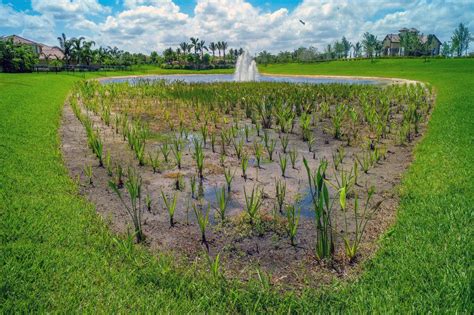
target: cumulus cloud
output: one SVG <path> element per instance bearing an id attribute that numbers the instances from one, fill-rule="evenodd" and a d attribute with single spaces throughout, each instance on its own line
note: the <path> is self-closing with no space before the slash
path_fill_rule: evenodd
<path id="1" fill-rule="evenodd" d="M 32 0 L 31 3 L 33 10 L 46 15 L 51 15 L 57 19 L 68 19 L 76 17 L 78 15 L 82 16 L 87 15 L 94 15 L 102 13 L 110 13 L 110 8 L 106 7 L 102 5 L 96 0 Z"/>
<path id="2" fill-rule="evenodd" d="M 7 16 L 26 15 L 10 6 L 0 4 L 0 27 L 25 28 L 32 28 L 32 24 L 54 25 L 55 21 L 64 21 L 66 26 L 65 33 L 83 31 L 100 44 L 115 46 L 135 52 L 149 52 L 153 50 L 162 50 L 170 46 L 175 46 L 192 36 L 209 41 L 226 40 L 231 47 L 243 47 L 255 52 L 266 49 L 275 52 L 282 50 L 289 50 L 302 46 L 314 46 L 320 49 L 344 36 L 353 42 L 361 40 L 362 34 L 367 31 L 375 34 L 381 39 L 385 34 L 394 32 L 403 27 L 414 27 L 425 33 L 435 33 L 442 41 L 448 40 L 458 23 L 463 22 L 472 30 L 474 29 L 474 10 L 471 0 L 461 0 L 451 3 L 441 0 L 367 0 L 363 2 L 348 0 L 304 0 L 293 10 L 282 8 L 272 11 L 265 10 L 252 4 L 245 0 L 196 0 L 196 4 L 192 15 L 185 14 L 173 0 L 123 0 L 123 7 L 121 11 L 115 12 L 100 4 L 99 0 L 32 0 L 32 9 L 40 14 L 27 19 L 21 18 L 4 18 Z M 64 31 L 55 29 L 57 34 Z M 298 21 L 303 19 L 304 25 Z"/>

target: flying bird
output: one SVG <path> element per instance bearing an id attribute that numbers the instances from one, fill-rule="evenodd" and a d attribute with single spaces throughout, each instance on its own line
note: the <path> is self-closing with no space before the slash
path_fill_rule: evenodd
<path id="1" fill-rule="evenodd" d="M 307 24 L 306 23 L 300 19 L 299 22 L 303 25 Z"/>

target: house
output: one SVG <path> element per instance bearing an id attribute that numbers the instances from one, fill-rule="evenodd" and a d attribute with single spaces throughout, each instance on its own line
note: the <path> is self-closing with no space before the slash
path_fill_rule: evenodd
<path id="1" fill-rule="evenodd" d="M 388 56 L 404 56 L 405 54 L 404 49 L 401 45 L 401 38 L 403 35 L 408 33 L 416 35 L 422 45 L 426 44 L 432 37 L 432 44 L 430 53 L 418 51 L 417 54 L 420 55 L 426 54 L 433 55 L 439 55 L 440 51 L 440 48 L 442 44 L 440 40 L 434 34 L 426 35 L 419 35 L 419 31 L 414 28 L 402 28 L 398 34 L 387 34 L 382 42 L 383 51 L 383 55 Z"/>
<path id="2" fill-rule="evenodd" d="M 45 62 L 56 59 L 61 60 L 64 58 L 64 54 L 60 47 L 54 46 L 50 46 L 27 39 L 17 35 L 6 36 L 0 37 L 1 40 L 7 40 L 12 39 L 15 44 L 22 44 L 31 46 L 33 50 L 38 56 L 40 62 Z"/>

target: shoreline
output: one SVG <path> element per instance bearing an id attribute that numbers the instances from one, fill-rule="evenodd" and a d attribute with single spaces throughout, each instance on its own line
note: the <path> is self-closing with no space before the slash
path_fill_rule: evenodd
<path id="1" fill-rule="evenodd" d="M 362 76 L 354 76 L 332 75 L 306 75 L 284 74 L 280 74 L 260 73 L 259 76 L 276 77 L 300 78 L 331 79 L 360 80 L 370 80 L 379 81 L 386 84 L 416 84 L 418 83 L 423 84 L 423 82 L 408 79 L 396 78 L 384 77 Z M 100 82 L 116 79 L 135 79 L 151 77 L 162 76 L 170 76 L 174 75 L 185 76 L 201 76 L 214 75 L 209 73 L 210 74 L 189 73 L 183 74 L 175 73 L 177 74 L 155 74 L 133 75 L 118 76 L 102 77 L 94 79 Z M 223 74 L 226 75 L 233 75 L 231 74 Z"/>

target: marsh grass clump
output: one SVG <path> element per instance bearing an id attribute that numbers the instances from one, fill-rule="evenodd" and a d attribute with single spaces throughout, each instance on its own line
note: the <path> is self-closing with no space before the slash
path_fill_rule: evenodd
<path id="1" fill-rule="evenodd" d="M 279 154 L 279 164 L 282 176 L 284 179 L 286 176 L 286 171 L 288 158 L 287 157 L 284 153 L 284 155 Z"/>
<path id="2" fill-rule="evenodd" d="M 275 198 L 277 202 L 278 206 L 278 209 L 280 213 L 283 213 L 284 206 L 285 202 L 286 194 L 286 182 L 282 180 L 276 180 L 275 185 L 276 192 L 275 193 Z"/>
<path id="3" fill-rule="evenodd" d="M 329 192 L 325 180 L 325 174 L 327 166 L 327 162 L 321 162 L 316 172 L 312 172 L 308 164 L 307 160 L 303 157 L 303 163 L 306 169 L 311 196 L 315 213 L 316 235 L 316 240 L 315 253 L 318 259 L 322 259 L 331 258 L 334 252 L 334 238 L 331 217 L 333 205 L 329 197 Z"/>
<path id="4" fill-rule="evenodd" d="M 149 156 L 149 162 L 152 168 L 154 174 L 155 173 L 160 173 L 161 171 L 161 161 L 160 161 L 158 152 L 155 152 L 155 154 L 152 154 L 150 151 Z"/>
<path id="5" fill-rule="evenodd" d="M 224 174 L 227 186 L 227 190 L 230 194 L 231 190 L 231 184 L 235 175 L 235 171 L 236 172 L 235 170 L 232 174 L 230 169 L 224 169 Z"/>
<path id="6" fill-rule="evenodd" d="M 244 142 L 243 144 L 243 139 L 240 139 L 240 141 L 233 140 L 233 144 L 237 158 L 240 160 L 241 160 L 243 152 L 243 148 Z"/>
<path id="7" fill-rule="evenodd" d="M 290 149 L 289 156 L 292 167 L 292 169 L 298 169 L 296 168 L 297 158 L 297 152 L 295 148 L 294 147 L 291 151 Z"/>
<path id="8" fill-rule="evenodd" d="M 178 169 L 181 169 L 182 167 L 182 143 L 181 139 L 175 139 L 173 143 L 172 151 L 174 155 Z"/>
<path id="9" fill-rule="evenodd" d="M 83 170 L 88 180 L 89 185 L 93 185 L 93 173 L 92 166 L 90 165 L 86 165 Z"/>
<path id="10" fill-rule="evenodd" d="M 275 148 L 276 144 L 276 140 L 274 139 L 270 139 L 272 140 L 268 140 L 265 145 L 269 158 L 270 161 L 273 161 L 273 155 Z"/>
<path id="11" fill-rule="evenodd" d="M 194 151 L 193 158 L 195 159 L 197 171 L 199 176 L 200 180 L 204 179 L 203 171 L 204 167 L 204 154 L 203 143 L 198 140 L 199 139 L 194 138 Z"/>
<path id="12" fill-rule="evenodd" d="M 145 205 L 148 212 L 151 212 L 152 200 L 152 199 L 149 193 L 147 193 L 145 197 Z"/>
<path id="13" fill-rule="evenodd" d="M 255 141 L 253 146 L 254 150 L 255 159 L 257 163 L 256 164 L 257 168 L 261 168 L 261 164 L 263 155 L 263 149 L 262 145 L 259 141 Z"/>
<path id="14" fill-rule="evenodd" d="M 107 152 L 105 158 L 104 163 L 106 170 L 107 174 L 109 177 L 113 176 L 113 169 L 112 165 L 111 156 L 110 152 Z"/>
<path id="15" fill-rule="evenodd" d="M 245 152 L 242 157 L 241 162 L 242 176 L 246 182 L 247 179 L 247 170 L 249 161 L 248 156 Z"/>
<path id="16" fill-rule="evenodd" d="M 286 134 L 281 137 L 281 143 L 284 155 L 285 154 L 287 153 L 287 150 L 289 142 L 289 136 Z"/>
<path id="17" fill-rule="evenodd" d="M 248 196 L 247 194 L 245 186 L 244 189 L 244 194 L 246 207 L 245 208 L 250 220 L 250 225 L 253 226 L 258 215 L 263 202 L 263 191 L 258 188 L 257 189 L 254 185 L 251 192 Z"/>
<path id="18" fill-rule="evenodd" d="M 220 217 L 221 221 L 224 222 L 225 220 L 226 211 L 228 203 L 229 197 L 227 192 L 226 194 L 226 187 L 224 186 L 220 188 L 222 189 L 216 189 L 216 193 L 217 207 L 215 208 Z"/>
<path id="19" fill-rule="evenodd" d="M 161 191 L 162 198 L 165 205 L 165 207 L 169 215 L 170 228 L 175 226 L 174 217 L 174 213 L 175 215 L 177 201 L 178 193 L 176 193 L 173 195 L 173 199 L 168 199 L 165 195 L 163 191 Z"/>
<path id="20" fill-rule="evenodd" d="M 203 213 L 202 209 L 203 207 L 201 203 L 198 207 L 196 204 L 193 204 L 193 208 L 198 224 L 201 234 L 201 243 L 205 245 L 208 251 L 209 251 L 209 246 L 206 237 L 206 233 L 207 227 L 209 223 L 209 217 L 210 207 L 209 203 L 208 205 L 204 213 Z"/>
<path id="21" fill-rule="evenodd" d="M 168 144 L 166 142 L 161 145 L 161 150 L 165 163 L 168 163 L 169 161 L 169 155 L 171 150 Z"/>
<path id="22" fill-rule="evenodd" d="M 350 262 L 354 262 L 364 235 L 368 223 L 379 209 L 383 201 L 382 200 L 371 206 L 371 201 L 375 192 L 375 188 L 373 186 L 368 189 L 367 194 L 362 212 L 360 212 L 359 198 L 356 194 L 354 204 L 352 207 L 353 213 L 353 219 L 355 223 L 355 229 L 354 231 L 355 235 L 352 239 L 350 236 L 348 222 L 348 213 L 350 207 L 347 202 L 347 195 L 345 187 L 342 187 L 339 191 L 339 201 L 341 209 L 344 215 L 344 222 L 345 226 L 342 238 L 343 237 L 346 255 Z"/>
<path id="23" fill-rule="evenodd" d="M 290 239 L 290 242 L 292 246 L 296 246 L 296 241 L 295 243 L 299 223 L 301 212 L 301 207 L 294 205 L 288 205 L 286 209 L 287 224 L 286 229 L 287 227 L 287 232 Z"/>
<path id="24" fill-rule="evenodd" d="M 337 172 L 339 165 L 341 165 L 343 163 L 345 156 L 345 151 L 343 147 L 341 146 L 339 146 L 336 151 L 336 152 L 332 154 L 334 168 Z"/>
<path id="25" fill-rule="evenodd" d="M 144 240 L 144 235 L 142 229 L 142 217 L 141 196 L 142 180 L 140 176 L 136 170 L 130 167 L 129 167 L 127 175 L 127 181 L 125 182 L 125 186 L 128 192 L 130 201 L 130 205 L 125 201 L 119 188 L 114 181 L 109 181 L 109 187 L 116 193 L 120 200 L 122 204 L 131 218 L 134 226 L 135 234 L 137 242 L 138 244 Z"/>

